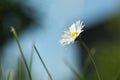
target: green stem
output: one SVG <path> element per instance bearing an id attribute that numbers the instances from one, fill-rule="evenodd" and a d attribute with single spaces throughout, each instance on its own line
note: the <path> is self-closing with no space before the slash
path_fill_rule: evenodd
<path id="1" fill-rule="evenodd" d="M 79 38 L 78 40 L 87 51 L 90 58 L 95 68 L 95 70 L 97 74 L 98 80 L 101 80 L 100 75 L 99 73 L 95 62 L 90 51 L 88 47 L 83 40 Z"/>
<path id="2" fill-rule="evenodd" d="M 37 49 L 35 45 L 34 44 L 34 48 L 38 56 L 44 67 L 50 79 L 53 80 L 53 79 L 46 66 L 42 58 Z"/>
<path id="3" fill-rule="evenodd" d="M 14 36 L 17 43 L 22 57 L 27 70 L 29 78 L 29 80 L 32 80 L 31 74 L 26 60 L 23 52 L 21 46 L 16 32 L 14 28 L 12 27 L 11 26 L 11 30 Z"/>

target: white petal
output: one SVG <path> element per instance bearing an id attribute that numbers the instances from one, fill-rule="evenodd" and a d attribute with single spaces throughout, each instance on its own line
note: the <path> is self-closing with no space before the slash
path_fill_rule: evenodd
<path id="1" fill-rule="evenodd" d="M 75 27 L 75 23 L 73 23 L 69 29 L 71 33 L 76 31 Z"/>
<path id="2" fill-rule="evenodd" d="M 65 34 L 60 37 L 62 38 L 66 38 L 64 39 L 69 38 L 70 38 L 70 36 L 66 34 Z"/>
<path id="3" fill-rule="evenodd" d="M 79 33 L 81 29 L 80 26 L 80 22 L 78 22 L 80 21 L 76 22 L 75 26 L 76 24 L 76 31 Z"/>
<path id="4" fill-rule="evenodd" d="M 61 44 L 66 45 L 67 45 L 74 42 L 74 40 L 72 39 L 61 39 L 60 42 Z"/>
<path id="5" fill-rule="evenodd" d="M 80 26 L 80 20 L 78 21 L 76 21 L 76 26 Z"/>
<path id="6" fill-rule="evenodd" d="M 64 42 L 70 42 L 72 40 L 68 39 L 62 39 L 59 41 Z"/>
<path id="7" fill-rule="evenodd" d="M 60 43 L 64 45 L 65 44 L 70 43 L 70 39 L 62 39 L 61 38 Z"/>
<path id="8" fill-rule="evenodd" d="M 82 25 L 81 28 L 80 33 L 84 31 L 83 29 L 84 25 Z"/>
<path id="9" fill-rule="evenodd" d="M 65 29 L 64 34 L 66 34 L 70 35 L 71 34 L 70 30 L 66 30 Z"/>
<path id="10" fill-rule="evenodd" d="M 76 22 L 77 31 L 79 34 L 84 31 L 81 29 L 85 26 L 81 24 L 83 24 L 83 22 L 79 23 L 81 22 L 79 21 Z"/>
<path id="11" fill-rule="evenodd" d="M 83 20 L 80 24 L 81 27 L 83 24 Z"/>
<path id="12" fill-rule="evenodd" d="M 82 28 L 86 25 L 82 25 L 82 27 L 80 28 Z"/>
<path id="13" fill-rule="evenodd" d="M 66 42 L 64 42 L 63 45 L 68 45 L 72 42 L 68 41 Z"/>
<path id="14" fill-rule="evenodd" d="M 75 26 L 76 31 L 77 31 L 80 25 L 80 20 L 78 21 L 76 21 Z"/>

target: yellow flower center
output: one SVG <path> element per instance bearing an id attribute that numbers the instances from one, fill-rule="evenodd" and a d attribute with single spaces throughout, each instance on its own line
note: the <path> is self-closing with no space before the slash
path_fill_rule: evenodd
<path id="1" fill-rule="evenodd" d="M 70 38 L 74 38 L 78 33 L 79 32 L 73 32 L 70 34 Z"/>

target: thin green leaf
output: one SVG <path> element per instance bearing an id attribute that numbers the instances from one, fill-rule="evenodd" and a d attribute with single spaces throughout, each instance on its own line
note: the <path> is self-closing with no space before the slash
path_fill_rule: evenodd
<path id="1" fill-rule="evenodd" d="M 2 68 L 1 64 L 0 67 L 0 80 L 4 80 Z"/>
<path id="2" fill-rule="evenodd" d="M 21 47 L 20 42 L 18 38 L 17 34 L 14 28 L 12 27 L 11 26 L 11 30 L 14 36 L 19 48 L 23 61 L 26 67 L 29 78 L 29 80 L 32 80 L 32 78 L 28 65 L 25 57 Z"/>
<path id="3" fill-rule="evenodd" d="M 22 70 L 21 61 L 22 60 L 18 59 L 18 80 L 22 80 Z"/>
<path id="4" fill-rule="evenodd" d="M 85 80 L 83 75 L 79 74 L 81 73 L 77 71 L 79 70 L 77 70 L 65 59 L 64 61 L 65 63 L 73 73 L 74 73 L 78 80 Z"/>
<path id="5" fill-rule="evenodd" d="M 32 49 L 30 59 L 30 63 L 29 68 L 31 73 L 32 66 L 33 58 L 34 46 L 34 40 L 32 44 Z"/>
<path id="6" fill-rule="evenodd" d="M 100 74 L 99 73 L 94 59 L 88 47 L 84 41 L 80 38 L 78 38 L 78 40 L 81 44 L 86 50 L 88 52 L 88 56 L 89 56 L 94 66 L 98 79 L 99 80 L 101 80 Z"/>
<path id="7" fill-rule="evenodd" d="M 53 79 L 46 66 L 41 56 L 40 55 L 40 54 L 37 49 L 35 45 L 34 44 L 34 48 L 38 56 L 44 67 L 50 79 L 53 80 Z"/>
<path id="8" fill-rule="evenodd" d="M 7 76 L 7 80 L 11 80 L 11 72 L 9 71 Z"/>

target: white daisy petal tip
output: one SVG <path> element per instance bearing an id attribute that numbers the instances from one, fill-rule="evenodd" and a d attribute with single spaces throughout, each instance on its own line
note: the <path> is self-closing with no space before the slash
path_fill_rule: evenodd
<path id="1" fill-rule="evenodd" d="M 78 21 L 77 21 L 70 26 L 68 30 L 65 30 L 62 36 L 61 37 L 60 43 L 63 45 L 68 45 L 72 43 L 74 43 L 74 42 L 76 39 L 80 34 L 81 33 L 84 31 L 83 28 L 85 25 L 84 26 L 82 21 L 81 23 L 79 19 Z"/>

